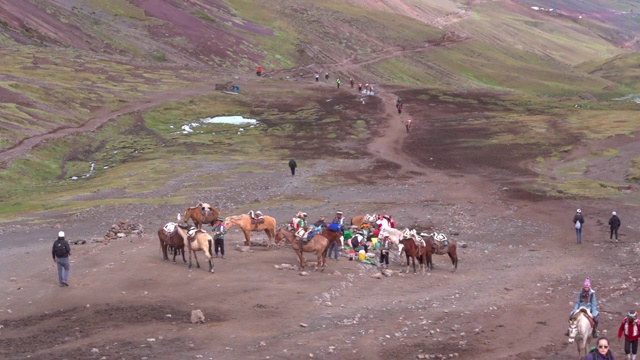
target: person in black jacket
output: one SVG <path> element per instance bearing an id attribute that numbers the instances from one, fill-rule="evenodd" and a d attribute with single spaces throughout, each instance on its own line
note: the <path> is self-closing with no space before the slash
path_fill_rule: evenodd
<path id="1" fill-rule="evenodd" d="M 295 170 L 297 166 L 296 160 L 294 159 L 290 159 L 289 164 L 288 164 L 290 168 L 292 176 L 296 175 L 295 174 Z"/>
<path id="2" fill-rule="evenodd" d="M 68 283 L 68 278 L 70 270 L 70 264 L 69 257 L 71 254 L 70 247 L 69 243 L 65 239 L 65 235 L 63 231 L 59 231 L 57 240 L 54 242 L 52 250 L 52 255 L 54 263 L 57 263 L 58 275 L 60 286 L 63 287 L 69 286 Z"/>
<path id="3" fill-rule="evenodd" d="M 621 222 L 615 211 L 613 211 L 608 223 L 610 227 L 610 240 L 613 238 L 614 232 L 616 240 L 618 240 L 618 230 L 621 226 Z"/>
<path id="4" fill-rule="evenodd" d="M 577 244 L 581 244 L 582 238 L 582 230 L 584 222 L 584 217 L 583 217 L 581 209 L 577 209 L 576 214 L 573 218 L 572 222 L 573 222 L 576 232 L 577 240 Z"/>

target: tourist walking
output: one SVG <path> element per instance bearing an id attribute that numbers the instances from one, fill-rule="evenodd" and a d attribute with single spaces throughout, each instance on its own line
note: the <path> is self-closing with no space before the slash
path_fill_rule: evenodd
<path id="1" fill-rule="evenodd" d="M 615 239 L 618 240 L 618 229 L 620 228 L 621 224 L 620 218 L 618 217 L 616 212 L 614 211 L 613 211 L 608 223 L 610 227 L 610 240 L 612 239 L 614 234 L 615 234 Z"/>
<path id="2" fill-rule="evenodd" d="M 350 78 L 350 84 L 352 90 L 354 87 L 354 79 L 352 78 Z"/>
<path id="3" fill-rule="evenodd" d="M 288 165 L 289 166 L 291 171 L 291 175 L 293 176 L 295 175 L 295 171 L 297 166 L 297 164 L 296 160 L 292 158 L 289 162 Z"/>
<path id="4" fill-rule="evenodd" d="M 340 79 L 337 79 L 336 82 L 338 90 L 340 87 L 341 82 Z"/>
<path id="5" fill-rule="evenodd" d="M 589 352 L 585 358 L 585 360 L 616 360 L 610 348 L 609 341 L 606 337 L 600 337 L 597 341 L 597 345 L 595 351 Z"/>
<path id="6" fill-rule="evenodd" d="M 318 82 L 319 80 L 319 75 L 316 71 L 315 76 L 315 81 Z"/>
<path id="7" fill-rule="evenodd" d="M 70 264 L 69 257 L 71 254 L 70 247 L 69 243 L 65 239 L 65 234 L 63 231 L 59 231 L 57 240 L 53 243 L 52 254 L 53 260 L 57 265 L 59 283 L 62 288 L 68 286 L 68 278 L 70 270 Z"/>
<path id="8" fill-rule="evenodd" d="M 582 233 L 584 221 L 584 218 L 581 209 L 577 209 L 572 221 L 574 225 L 576 233 L 577 239 L 577 244 L 581 244 L 582 240 Z"/>
<path id="9" fill-rule="evenodd" d="M 624 342 L 624 349 L 627 359 L 628 360 L 636 360 L 637 353 L 638 347 L 638 340 L 640 336 L 640 326 L 639 322 L 637 318 L 638 314 L 636 310 L 630 310 L 627 314 L 623 319 L 619 328 L 618 335 L 618 339 L 622 338 L 623 333 L 625 337 Z"/>
<path id="10" fill-rule="evenodd" d="M 217 258 L 220 253 L 222 259 L 225 259 L 224 244 L 224 237 L 227 232 L 224 226 L 222 218 L 217 218 L 213 226 L 212 230 L 214 241 L 214 247 L 215 257 Z M 260 212 L 255 212 L 258 213 Z"/>

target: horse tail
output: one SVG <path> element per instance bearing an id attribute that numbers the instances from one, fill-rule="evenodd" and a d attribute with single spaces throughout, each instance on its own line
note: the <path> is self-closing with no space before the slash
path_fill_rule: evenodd
<path id="1" fill-rule="evenodd" d="M 208 244 L 209 260 L 212 256 L 213 252 L 213 240 L 210 236 L 208 239 Z"/>

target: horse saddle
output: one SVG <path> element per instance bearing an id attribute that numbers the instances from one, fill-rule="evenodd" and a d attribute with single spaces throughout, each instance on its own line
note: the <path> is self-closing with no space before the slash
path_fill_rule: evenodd
<path id="1" fill-rule="evenodd" d="M 436 254 L 444 254 L 446 251 L 449 245 L 449 241 L 445 239 L 446 240 L 434 240 L 433 245 L 433 249 L 435 250 Z"/>
<path id="2" fill-rule="evenodd" d="M 263 224 L 265 221 L 264 217 L 253 218 L 252 216 L 251 220 L 251 224 L 254 225 L 256 225 Z"/>
<path id="3" fill-rule="evenodd" d="M 187 233 L 189 241 L 191 242 L 195 241 L 195 236 L 199 233 L 205 233 L 207 232 L 201 229 L 197 229 L 192 227 Z"/>
<path id="4" fill-rule="evenodd" d="M 176 228 L 177 224 L 172 222 L 165 224 L 165 226 L 163 228 L 163 233 L 168 236 L 172 235 L 176 230 Z"/>
<path id="5" fill-rule="evenodd" d="M 590 324 L 593 329 L 595 325 L 595 322 L 591 313 L 586 307 L 581 307 L 573 314 L 572 319 L 575 321 L 580 313 L 584 314 L 584 316 L 588 319 Z"/>

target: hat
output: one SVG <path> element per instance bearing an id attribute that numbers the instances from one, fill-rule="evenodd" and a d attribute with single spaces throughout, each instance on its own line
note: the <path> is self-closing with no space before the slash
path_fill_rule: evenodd
<path id="1" fill-rule="evenodd" d="M 388 215 L 384 215 L 383 218 L 388 219 L 390 219 L 390 216 Z"/>
<path id="2" fill-rule="evenodd" d="M 303 212 L 302 215 L 304 217 L 308 216 L 307 215 L 307 213 Z"/>
<path id="3" fill-rule="evenodd" d="M 342 215 L 344 213 L 341 211 L 337 211 L 336 214 L 338 214 Z"/>
<path id="4" fill-rule="evenodd" d="M 633 310 L 630 310 L 627 314 L 626 316 L 629 318 L 637 319 L 635 318 L 637 318 L 637 311 Z"/>
<path id="5" fill-rule="evenodd" d="M 582 212 L 581 209 L 577 209 L 577 213 L 581 213 Z"/>
<path id="6" fill-rule="evenodd" d="M 612 215 L 616 216 L 614 215 L 616 215 L 618 214 L 614 211 L 613 210 Z"/>
<path id="7" fill-rule="evenodd" d="M 59 237 L 65 237 L 65 233 L 63 231 L 59 231 L 58 236 Z"/>
<path id="8" fill-rule="evenodd" d="M 300 217 L 303 216 L 304 213 L 299 211 L 296 216 L 296 217 Z"/>
<path id="9" fill-rule="evenodd" d="M 584 283 L 584 287 L 591 287 L 590 279 L 588 278 L 586 278 Z"/>

